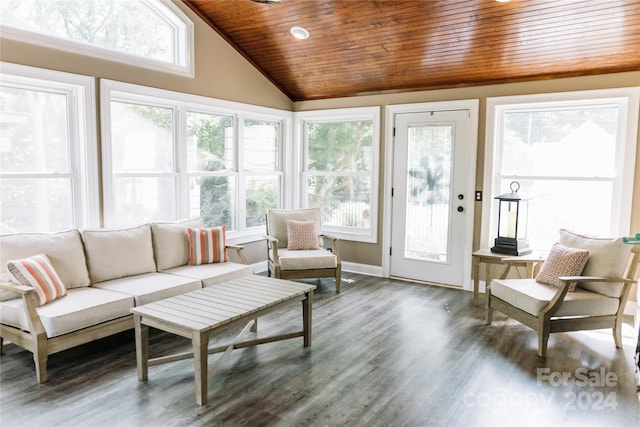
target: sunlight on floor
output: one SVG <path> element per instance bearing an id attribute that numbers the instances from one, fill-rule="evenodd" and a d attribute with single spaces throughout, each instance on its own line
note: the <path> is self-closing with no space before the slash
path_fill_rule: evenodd
<path id="1" fill-rule="evenodd" d="M 627 322 L 623 322 L 621 334 L 622 336 L 622 342 L 623 346 L 630 346 L 635 348 L 638 338 L 638 332 L 635 328 L 633 324 Z M 592 339 L 611 342 L 612 338 L 612 333 L 611 329 L 600 329 L 598 330 L 590 330 L 580 331 Z"/>

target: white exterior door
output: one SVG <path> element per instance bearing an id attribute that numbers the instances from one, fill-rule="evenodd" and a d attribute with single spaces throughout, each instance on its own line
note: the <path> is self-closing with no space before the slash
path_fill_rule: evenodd
<path id="1" fill-rule="evenodd" d="M 471 240 L 474 196 L 475 167 L 475 147 L 470 147 L 471 120 L 469 110 L 456 110 L 396 114 L 394 119 L 395 133 L 393 152 L 392 219 L 390 262 L 390 276 L 460 286 L 470 281 L 464 275 L 469 272 Z"/>

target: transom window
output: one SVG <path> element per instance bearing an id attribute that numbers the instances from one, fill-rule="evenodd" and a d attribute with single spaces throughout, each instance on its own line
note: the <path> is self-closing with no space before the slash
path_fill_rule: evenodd
<path id="1" fill-rule="evenodd" d="M 634 166 L 636 131 L 638 124 L 638 88 L 625 89 L 498 98 L 488 98 L 487 167 L 485 177 L 486 194 L 496 195 L 509 192 L 509 183 L 515 180 L 520 183 L 522 196 L 529 198 L 528 237 L 533 248 L 547 251 L 558 238 L 558 229 L 565 228 L 593 235 L 623 235 L 629 232 Z M 496 228 L 497 202 L 488 198 L 487 204 L 491 211 L 491 231 Z M 485 230 L 485 245 L 497 233 Z"/>
<path id="2" fill-rule="evenodd" d="M 0 4 L 0 20 L 3 36 L 60 49 L 184 75 L 193 76 L 193 24 L 180 9 L 169 1 L 151 0 L 71 0 L 63 1 L 41 0 L 3 0 Z"/>

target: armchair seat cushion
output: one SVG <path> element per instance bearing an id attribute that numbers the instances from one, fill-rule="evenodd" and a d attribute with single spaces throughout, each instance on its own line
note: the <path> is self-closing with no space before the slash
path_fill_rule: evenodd
<path id="1" fill-rule="evenodd" d="M 162 271 L 165 273 L 198 280 L 202 282 L 202 287 L 208 287 L 223 282 L 239 278 L 253 274 L 253 268 L 249 265 L 230 261 L 228 262 L 209 264 L 203 264 L 191 266 L 187 265 L 169 269 Z"/>
<path id="2" fill-rule="evenodd" d="M 145 304 L 196 290 L 201 289 L 201 281 L 194 279 L 156 272 L 143 274 L 110 280 L 94 284 L 92 287 L 109 291 L 116 292 L 133 297 L 137 306 Z"/>
<path id="3" fill-rule="evenodd" d="M 130 309 L 134 307 L 134 300 L 131 296 L 89 287 L 68 289 L 65 297 L 36 308 L 37 313 L 41 320 L 48 339 L 121 317 L 129 315 Z M 29 325 L 23 299 L 19 298 L 0 303 L 0 322 L 26 331 L 30 331 Z"/>
<path id="4" fill-rule="evenodd" d="M 324 249 L 310 250 L 296 250 L 278 249 L 281 270 L 299 270 L 322 269 L 329 269 L 337 267 L 337 257 L 332 253 Z M 269 257 L 273 260 L 271 250 L 270 252 Z"/>
<path id="5" fill-rule="evenodd" d="M 548 304 L 559 289 L 551 286 L 539 283 L 534 279 L 494 279 L 491 283 L 491 294 L 515 307 L 537 316 L 544 306 Z M 619 299 L 610 297 L 577 287 L 574 292 L 568 292 L 558 311 L 552 316 L 556 317 L 588 315 L 615 315 L 619 306 Z"/>

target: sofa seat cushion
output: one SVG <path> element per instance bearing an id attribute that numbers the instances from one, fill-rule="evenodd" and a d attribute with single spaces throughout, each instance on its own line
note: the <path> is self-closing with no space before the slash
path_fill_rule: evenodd
<path id="1" fill-rule="evenodd" d="M 529 313 L 536 316 L 545 305 L 549 303 L 558 289 L 551 286 L 539 283 L 532 279 L 494 279 L 491 283 L 491 294 L 504 301 Z M 567 293 L 564 301 L 553 317 L 585 315 L 587 313 L 591 315 L 612 315 L 618 311 L 619 299 L 609 297 L 577 287 L 574 292 Z"/>
<path id="2" fill-rule="evenodd" d="M 92 287 L 131 296 L 134 298 L 136 307 L 138 306 L 199 289 L 201 289 L 201 284 L 199 280 L 161 273 L 155 272 L 126 277 L 93 284 Z"/>
<path id="3" fill-rule="evenodd" d="M 129 315 L 130 309 L 134 307 L 134 301 L 131 296 L 89 287 L 69 289 L 65 297 L 36 308 L 48 338 L 52 338 L 118 318 Z M 0 303 L 0 322 L 26 331 L 30 331 L 23 299 L 19 298 Z"/>
<path id="4" fill-rule="evenodd" d="M 252 266 L 234 262 L 223 262 L 225 263 L 204 264 L 191 266 L 187 265 L 174 268 L 162 271 L 165 273 L 198 280 L 202 282 L 202 286 L 206 287 L 253 274 Z"/>
<path id="5" fill-rule="evenodd" d="M 299 270 L 320 269 L 337 268 L 337 257 L 332 253 L 324 249 L 310 250 L 296 250 L 278 249 L 278 252 L 281 270 Z"/>

